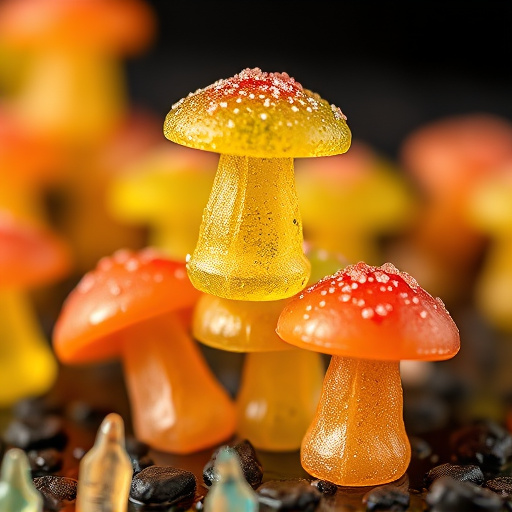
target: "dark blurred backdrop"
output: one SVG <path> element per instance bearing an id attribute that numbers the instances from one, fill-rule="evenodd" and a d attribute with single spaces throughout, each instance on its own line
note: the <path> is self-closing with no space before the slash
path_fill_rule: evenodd
<path id="1" fill-rule="evenodd" d="M 411 130 L 425 122 L 446 115 L 482 111 L 495 113 L 512 120 L 512 1 L 383 2 L 365 1 L 261 1 L 257 2 L 148 0 L 157 14 L 159 26 L 158 37 L 150 51 L 126 62 L 131 94 L 136 103 L 154 110 L 163 120 L 172 103 L 194 90 L 208 85 L 218 79 L 229 77 L 246 67 L 259 67 L 266 71 L 286 71 L 300 82 L 343 110 L 355 137 L 365 140 L 393 158 L 397 154 L 401 141 Z"/>

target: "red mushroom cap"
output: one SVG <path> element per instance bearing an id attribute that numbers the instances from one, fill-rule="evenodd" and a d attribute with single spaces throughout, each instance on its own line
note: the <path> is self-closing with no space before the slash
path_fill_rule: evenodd
<path id="1" fill-rule="evenodd" d="M 459 350 L 460 342 L 458 329 L 441 300 L 430 295 L 407 273 L 401 272 L 389 263 L 376 267 L 361 262 L 350 266 L 320 281 L 289 301 L 278 319 L 277 333 L 285 341 L 299 347 L 340 356 L 381 360 L 417 359 L 422 360 L 443 360 L 453 357 Z"/>
<path id="2" fill-rule="evenodd" d="M 110 359 L 121 354 L 123 337 L 116 334 L 129 326 L 171 311 L 192 307 L 200 294 L 189 281 L 184 262 L 170 260 L 155 249 L 148 248 L 140 251 L 122 250 L 100 260 L 95 269 L 85 275 L 66 299 L 53 331 L 53 345 L 58 358 L 65 363 L 82 363 Z"/>
<path id="3" fill-rule="evenodd" d="M 19 220 L 9 213 L 4 211 L 0 211 L 0 288 L 13 288 L 22 289 L 45 284 L 65 276 L 71 267 L 71 250 L 64 240 L 47 228 Z"/>

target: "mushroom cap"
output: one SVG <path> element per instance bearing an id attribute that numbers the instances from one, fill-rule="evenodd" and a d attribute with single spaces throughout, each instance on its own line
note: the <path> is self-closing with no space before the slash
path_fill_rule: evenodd
<path id="1" fill-rule="evenodd" d="M 306 89 L 286 73 L 267 73 L 257 68 L 251 69 L 247 68 L 230 78 L 220 80 L 189 95 L 173 105 L 166 117 L 164 125 L 164 134 L 170 140 L 189 147 L 225 154 L 262 158 L 285 158 L 327 156 L 346 152 L 350 148 L 351 134 L 344 115 L 338 107 L 331 105 L 317 94 Z"/>
<path id="2" fill-rule="evenodd" d="M 400 158 L 403 166 L 431 195 L 461 195 L 473 188 L 478 181 L 499 170 L 504 164 L 512 160 L 512 122 L 495 115 L 483 113 L 475 113 L 443 118 L 425 125 L 412 132 L 403 142 Z"/>
<path id="3" fill-rule="evenodd" d="M 63 363 L 84 363 L 114 358 L 121 353 L 123 337 L 118 336 L 119 332 L 135 324 L 174 310 L 190 308 L 201 294 L 191 285 L 186 272 L 185 263 L 168 259 L 152 247 L 137 252 L 125 249 L 117 251 L 111 256 L 103 258 L 99 261 L 95 269 L 85 274 L 66 299 L 55 325 L 53 336 L 53 345 L 57 356 Z"/>
<path id="4" fill-rule="evenodd" d="M 0 211 L 0 289 L 11 288 L 22 289 L 46 284 L 65 276 L 71 270 L 71 250 L 66 241 L 46 227 L 30 223 L 25 220 L 21 221 L 6 211 Z"/>
<path id="5" fill-rule="evenodd" d="M 27 48 L 32 47 L 44 47 L 48 45 L 58 47 L 87 48 L 115 54 L 134 54 L 147 47 L 153 39 L 156 28 L 156 22 L 154 14 L 148 3 L 141 0 L 6 0 L 0 10 L 0 37 L 14 46 Z"/>
<path id="6" fill-rule="evenodd" d="M 285 341 L 299 347 L 339 356 L 381 360 L 417 359 L 422 360 L 442 360 L 451 358 L 458 352 L 460 344 L 459 331 L 441 300 L 430 295 L 407 273 L 401 272 L 389 263 L 376 267 L 360 262 L 323 279 L 289 301 L 278 319 L 277 333 Z"/>

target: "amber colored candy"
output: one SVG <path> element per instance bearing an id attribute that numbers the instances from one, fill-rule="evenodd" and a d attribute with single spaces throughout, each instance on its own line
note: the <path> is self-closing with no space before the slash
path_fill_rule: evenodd
<path id="1" fill-rule="evenodd" d="M 301 448 L 301 462 L 305 470 L 313 476 L 344 486 L 366 486 L 383 484 L 397 479 L 405 473 L 410 461 L 411 452 L 402 417 L 402 391 L 399 367 L 400 359 L 443 360 L 454 356 L 459 349 L 460 342 L 458 329 L 440 299 L 433 299 L 409 274 L 397 270 L 390 262 L 377 268 L 360 262 L 323 279 L 289 301 L 278 319 L 277 333 L 287 342 L 300 347 L 332 354 L 317 412 L 303 440 Z"/>
<path id="2" fill-rule="evenodd" d="M 235 428 L 235 410 L 231 399 L 212 373 L 194 341 L 187 333 L 188 325 L 184 324 L 185 312 L 193 306 L 200 294 L 191 284 L 186 274 L 185 263 L 168 259 L 161 251 L 148 248 L 140 251 L 121 250 L 101 260 L 94 270 L 85 275 L 68 297 L 57 320 L 53 335 L 53 345 L 58 358 L 65 364 L 90 363 L 120 357 L 123 361 L 135 433 L 139 439 L 162 451 L 177 453 L 189 453 L 213 446 L 231 437 Z"/>
<path id="3" fill-rule="evenodd" d="M 119 512 L 127 511 L 130 488 L 133 472 L 133 467 L 129 456 L 125 448 L 124 423 L 120 415 L 116 413 L 109 413 L 104 419 L 98 430 L 97 436 L 93 447 L 85 454 L 80 463 L 79 469 L 76 508 L 76 512 L 101 512 L 107 510 Z"/>
<path id="4" fill-rule="evenodd" d="M 10 448 L 3 457 L 1 469 L 0 482 L 0 512 L 43 512 L 43 499 L 41 495 L 35 487 L 32 480 L 30 469 L 30 464 L 27 456 L 23 450 L 16 448 Z"/>
<path id="5" fill-rule="evenodd" d="M 249 439 L 257 449 L 276 452 L 293 451 L 300 448 L 303 437 L 314 416 L 318 402 L 325 371 L 324 363 L 319 354 L 301 349 L 281 351 L 248 353 L 245 358 L 240 387 L 236 398 L 237 416 L 237 433 L 239 437 Z"/>
<path id="6" fill-rule="evenodd" d="M 310 265 L 303 252 L 302 226 L 294 179 L 294 158 L 331 155 L 346 152 L 350 145 L 351 134 L 341 111 L 302 86 L 286 73 L 267 73 L 255 68 L 245 70 L 228 79 L 221 80 L 184 98 L 175 104 L 167 115 L 164 126 L 165 136 L 172 141 L 193 148 L 216 152 L 221 154 L 214 184 L 205 210 L 197 244 L 188 262 L 187 269 L 193 285 L 204 292 L 229 299 L 258 301 L 283 299 L 292 296 L 306 285 L 310 272 Z"/>

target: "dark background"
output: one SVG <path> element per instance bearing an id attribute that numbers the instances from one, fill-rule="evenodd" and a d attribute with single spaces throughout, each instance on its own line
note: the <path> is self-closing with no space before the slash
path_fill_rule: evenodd
<path id="1" fill-rule="evenodd" d="M 221 78 L 227 78 L 247 67 L 259 67 L 264 71 L 285 71 L 308 88 L 340 107 L 347 116 L 354 138 L 362 139 L 392 157 L 397 156 L 402 141 L 409 132 L 424 123 L 446 115 L 489 111 L 512 121 L 512 1 L 423 2 L 319 1 L 202 2 L 163 0 L 149 0 L 158 19 L 158 36 L 152 47 L 143 54 L 126 61 L 130 92 L 135 103 L 149 108 L 163 119 L 172 104 L 190 92 L 208 85 Z"/>

